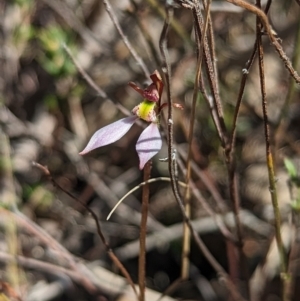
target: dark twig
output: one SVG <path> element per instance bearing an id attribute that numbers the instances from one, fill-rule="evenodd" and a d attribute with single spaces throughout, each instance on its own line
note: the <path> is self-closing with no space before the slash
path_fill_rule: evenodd
<path id="1" fill-rule="evenodd" d="M 192 149 L 194 134 L 194 130 L 197 100 L 199 91 L 199 87 L 201 78 L 202 63 L 203 55 L 203 41 L 199 47 L 198 51 L 197 66 L 195 82 L 193 93 L 192 106 L 190 120 L 189 128 L 188 145 L 188 155 L 186 163 L 186 181 L 187 187 L 185 191 L 184 199 L 185 207 L 185 211 L 188 218 L 190 218 L 191 211 L 190 204 L 190 196 L 191 198 L 190 189 L 191 167 L 192 153 Z M 182 257 L 182 261 L 181 274 L 182 279 L 187 279 L 189 274 L 189 259 L 188 259 L 190 251 L 190 232 L 188 227 L 186 223 L 184 223 L 184 228 Z M 206 12 L 203 31 L 202 36 L 203 37 L 202 41 L 206 40 L 206 34 L 208 26 L 210 13 L 210 6 L 211 0 L 208 0 L 208 4 L 206 8 Z"/>

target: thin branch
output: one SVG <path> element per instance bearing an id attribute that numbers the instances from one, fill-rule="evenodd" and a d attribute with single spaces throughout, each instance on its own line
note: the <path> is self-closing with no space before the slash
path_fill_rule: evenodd
<path id="1" fill-rule="evenodd" d="M 300 83 L 300 77 L 297 72 L 293 67 L 292 64 L 287 56 L 284 51 L 279 41 L 275 35 L 266 15 L 261 9 L 243 0 L 225 0 L 233 4 L 244 8 L 249 11 L 253 13 L 258 16 L 260 20 L 265 29 L 266 32 L 271 42 L 275 48 L 275 49 L 284 63 L 285 67 L 286 67 L 290 74 L 299 85 Z"/>
<path id="2" fill-rule="evenodd" d="M 215 68 L 215 64 L 212 60 L 211 52 L 209 46 L 207 37 L 203 36 L 202 32 L 202 28 L 204 28 L 204 22 L 201 11 L 200 2 L 195 0 L 192 10 L 194 15 L 195 25 L 195 29 L 197 40 L 197 44 L 201 45 L 200 44 L 200 40 L 203 44 L 203 49 L 204 59 L 208 80 L 217 114 L 219 127 L 216 127 L 217 130 L 221 130 L 218 133 L 223 148 L 226 148 L 228 140 L 227 133 L 226 125 L 225 124 L 223 110 L 219 93 L 218 82 L 216 77 L 216 73 L 214 72 Z M 200 51 L 200 46 L 198 46 L 198 51 Z"/>
<path id="3" fill-rule="evenodd" d="M 134 11 L 132 12 L 128 12 L 132 18 L 134 18 L 135 21 L 142 34 L 142 36 L 147 44 L 150 50 L 152 57 L 154 60 L 158 68 L 160 65 L 160 60 L 158 51 L 157 51 L 155 43 L 149 31 L 149 25 L 145 23 L 144 19 L 139 17 L 138 4 L 134 1 L 136 0 L 130 0 L 131 3 L 134 9 Z"/>
<path id="4" fill-rule="evenodd" d="M 120 25 L 115 13 L 112 8 L 109 0 L 103 0 L 106 10 L 113 23 L 121 37 L 122 40 L 137 63 L 141 68 L 143 71 L 146 78 L 149 78 L 150 74 L 150 73 L 147 67 L 140 56 L 137 53 L 133 47 L 124 33 Z"/>
<path id="5" fill-rule="evenodd" d="M 222 145 L 225 151 L 225 154 L 229 146 L 229 142 L 227 135 L 227 131 L 224 120 L 222 107 L 220 97 L 218 92 L 218 88 L 216 74 L 214 71 L 215 69 L 215 62 L 213 63 L 210 49 L 208 43 L 208 39 L 202 33 L 201 28 L 203 28 L 204 24 L 203 18 L 201 14 L 199 2 L 196 1 L 193 9 L 194 15 L 196 22 L 196 32 L 198 36 L 197 40 L 199 44 L 200 38 L 204 44 L 204 53 L 207 72 L 209 82 L 213 96 L 214 104 L 216 108 L 218 123 L 220 125 L 220 129 L 217 128 L 219 136 L 221 140 Z M 243 249 L 242 247 L 243 243 L 242 226 L 239 215 L 239 199 L 237 191 L 237 186 L 236 173 L 232 173 L 231 170 L 233 170 L 230 165 L 227 165 L 229 179 L 229 183 L 230 195 L 232 201 L 233 207 L 235 214 L 236 223 L 237 227 L 236 228 L 238 243 L 238 252 L 231 251 L 237 247 L 228 242 L 228 250 L 227 250 L 229 262 L 230 269 L 230 274 L 232 278 L 236 278 L 238 273 L 237 269 L 240 264 L 243 268 L 244 274 L 247 274 L 246 269 L 246 259 L 243 253 Z M 233 258 L 234 254 L 237 254 L 238 258 Z"/>
<path id="6" fill-rule="evenodd" d="M 191 213 L 190 202 L 190 188 L 189 184 L 191 176 L 191 169 L 192 149 L 193 141 L 196 110 L 197 98 L 198 100 L 199 87 L 201 76 L 204 42 L 203 42 L 206 38 L 206 34 L 208 26 L 210 13 L 210 8 L 211 0 L 209 0 L 206 8 L 206 12 L 203 31 L 201 35 L 203 38 L 198 50 L 197 66 L 196 75 L 193 93 L 191 114 L 190 119 L 188 141 L 188 155 L 186 163 L 186 179 L 185 179 L 187 186 L 184 197 L 185 211 L 187 217 L 190 218 Z M 190 251 L 190 232 L 187 224 L 184 223 L 183 247 L 182 254 L 182 260 L 181 275 L 182 279 L 187 279 L 189 272 L 189 259 L 188 259 Z"/>
<path id="7" fill-rule="evenodd" d="M 216 260 L 212 255 L 202 240 L 194 229 L 192 225 L 190 220 L 186 216 L 184 206 L 179 192 L 178 185 L 176 177 L 176 159 L 174 155 L 173 134 L 173 121 L 171 83 L 171 70 L 168 58 L 167 41 L 167 36 L 169 27 L 173 14 L 173 8 L 170 6 L 166 6 L 166 18 L 161 35 L 159 44 L 163 59 L 163 70 L 165 74 L 166 79 L 166 83 L 168 104 L 168 141 L 169 171 L 171 179 L 173 193 L 183 216 L 184 220 L 188 225 L 190 229 L 194 239 L 197 245 L 212 266 L 220 275 L 224 280 L 228 289 L 232 295 L 235 300 L 245 300 L 239 293 L 226 272 L 220 264 Z"/>
<path id="8" fill-rule="evenodd" d="M 285 249 L 283 243 L 281 233 L 281 218 L 279 208 L 277 191 L 276 184 L 276 179 L 273 162 L 273 158 L 271 150 L 270 139 L 270 133 L 268 120 L 268 116 L 267 103 L 265 81 L 264 60 L 264 56 L 261 35 L 261 25 L 260 20 L 257 16 L 257 44 L 259 60 L 259 67 L 260 83 L 262 99 L 262 105 L 264 124 L 265 135 L 266 149 L 266 157 L 268 170 L 270 190 L 271 197 L 275 219 L 275 233 L 277 245 L 280 257 L 281 271 L 282 275 L 283 287 L 283 301 L 288 301 L 287 290 L 286 292 L 288 279 L 287 274 L 287 257 Z M 261 1 L 257 0 L 258 7 L 260 7 L 260 2 Z"/>
<path id="9" fill-rule="evenodd" d="M 62 46 L 73 62 L 79 73 L 82 77 L 93 90 L 102 98 L 106 100 L 108 100 L 116 105 L 116 106 L 123 114 L 128 116 L 131 115 L 130 111 L 120 104 L 110 99 L 104 90 L 101 89 L 95 82 L 86 72 L 81 66 L 77 60 L 72 53 L 69 47 L 65 44 L 62 45 Z"/>
<path id="10" fill-rule="evenodd" d="M 234 159 L 235 151 L 236 134 L 237 128 L 237 123 L 244 92 L 249 73 L 252 66 L 255 58 L 257 54 L 257 37 L 251 54 L 249 59 L 248 60 L 245 65 L 245 67 L 242 71 L 242 77 L 238 96 L 233 119 L 232 127 L 232 131 L 230 139 L 230 146 L 228 150 L 227 149 L 227 153 L 229 164 L 233 164 L 232 163 Z M 268 0 L 265 10 L 265 14 L 267 14 L 270 8 L 270 7 L 272 0 Z"/>

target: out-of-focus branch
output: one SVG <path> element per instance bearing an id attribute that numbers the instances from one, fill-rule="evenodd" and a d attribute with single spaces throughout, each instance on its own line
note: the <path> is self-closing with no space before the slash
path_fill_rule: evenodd
<path id="1" fill-rule="evenodd" d="M 110 0 L 103 0 L 103 2 L 105 6 L 107 12 L 112 21 L 121 37 L 122 40 L 137 63 L 140 66 L 144 73 L 146 78 L 150 78 L 150 73 L 147 67 L 142 59 L 137 53 L 133 47 L 124 33 L 114 12 L 110 4 Z"/>
<path id="2" fill-rule="evenodd" d="M 182 238 L 182 225 L 183 224 L 179 223 L 166 228 L 148 235 L 146 242 L 146 251 L 148 252 L 156 248 L 159 248 L 168 244 L 177 239 Z M 272 232 L 272 226 L 256 217 L 250 212 L 246 210 L 241 210 L 240 214 L 242 222 L 245 227 L 263 237 L 268 238 Z M 201 235 L 207 234 L 219 231 L 219 227 L 213 218 L 209 217 L 205 217 L 195 220 L 191 221 L 194 229 Z M 116 254 L 120 260 L 126 260 L 134 258 L 138 256 L 139 252 L 139 242 L 140 241 L 136 240 L 114 250 Z M 233 217 L 233 213 L 228 213 L 218 217 L 223 219 L 228 226 L 232 227 L 236 226 L 235 225 Z"/>
<path id="3" fill-rule="evenodd" d="M 284 51 L 278 39 L 274 33 L 268 19 L 266 15 L 262 10 L 251 4 L 243 0 L 225 0 L 235 5 L 242 7 L 247 10 L 255 14 L 260 20 L 271 42 L 275 48 L 275 49 L 279 55 L 285 66 L 290 73 L 290 74 L 299 85 L 300 83 L 300 77 L 297 72 L 293 67 L 292 64 L 287 56 Z"/>

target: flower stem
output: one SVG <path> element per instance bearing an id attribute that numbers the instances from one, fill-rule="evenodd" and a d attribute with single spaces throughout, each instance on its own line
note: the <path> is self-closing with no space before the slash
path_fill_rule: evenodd
<path id="1" fill-rule="evenodd" d="M 142 208 L 141 212 L 142 214 L 140 228 L 140 247 L 139 260 L 138 277 L 140 293 L 139 298 L 140 301 L 145 301 L 146 276 L 146 244 L 147 222 L 148 213 L 149 199 L 149 184 L 143 185 L 142 200 Z M 151 167 L 151 161 L 148 161 L 144 168 L 144 181 L 148 181 L 150 179 Z"/>

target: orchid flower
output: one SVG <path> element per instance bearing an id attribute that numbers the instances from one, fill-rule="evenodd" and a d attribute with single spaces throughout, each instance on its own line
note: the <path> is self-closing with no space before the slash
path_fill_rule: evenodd
<path id="1" fill-rule="evenodd" d="M 158 127 L 159 122 L 158 115 L 160 111 L 160 101 L 163 89 L 163 83 L 160 75 L 157 70 L 150 76 L 152 83 L 147 88 L 142 89 L 132 82 L 128 84 L 144 97 L 144 101 L 139 104 L 132 110 L 133 116 L 124 118 L 110 124 L 100 129 L 94 133 L 84 150 L 80 152 L 81 156 L 95 149 L 112 143 L 118 140 L 126 134 L 132 126 L 139 118 L 151 124 L 141 133 L 141 134 L 136 144 L 136 148 L 139 158 L 139 168 L 143 169 L 145 165 L 152 157 L 158 153 L 162 145 L 162 141 Z"/>

